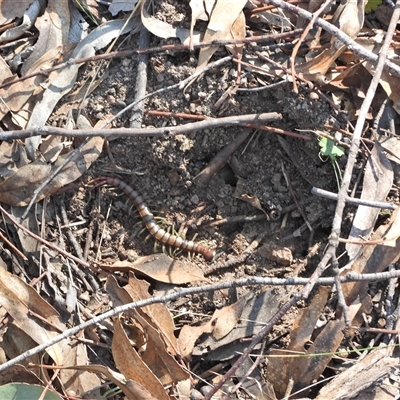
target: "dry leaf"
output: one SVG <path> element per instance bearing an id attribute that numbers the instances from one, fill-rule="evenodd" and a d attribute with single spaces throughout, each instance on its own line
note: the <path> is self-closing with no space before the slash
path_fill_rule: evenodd
<path id="1" fill-rule="evenodd" d="M 163 304 L 155 304 L 140 308 L 140 313 L 146 318 L 148 322 L 162 334 L 166 343 L 168 352 L 173 355 L 179 355 L 177 340 L 174 333 L 175 331 L 175 326 L 170 313 Z M 149 292 L 150 284 L 146 281 L 137 279 L 132 272 L 129 275 L 129 285 L 124 286 L 124 290 L 130 295 L 130 301 L 137 301 L 151 297 Z"/>
<path id="2" fill-rule="evenodd" d="M 146 29 L 156 36 L 164 39 L 171 38 L 179 38 L 181 43 L 189 45 L 190 40 L 190 30 L 182 28 L 176 28 L 169 24 L 163 21 L 157 19 L 149 14 L 146 9 L 146 1 L 143 0 L 141 10 L 141 20 Z M 192 36 L 192 40 L 193 44 L 200 43 L 200 33 L 195 31 Z"/>
<path id="3" fill-rule="evenodd" d="M 302 346 L 309 338 L 316 319 L 322 306 L 321 298 L 317 300 L 309 314 L 309 320 L 306 324 L 303 317 L 298 319 L 294 330 L 293 341 L 289 347 L 308 355 L 317 354 L 319 356 L 296 357 L 278 361 L 272 358 L 268 367 L 271 382 L 275 382 L 275 387 L 278 397 L 285 396 L 286 384 L 292 378 L 295 383 L 293 391 L 301 390 L 307 387 L 322 374 L 344 337 L 345 321 L 340 312 L 336 315 L 336 319 L 330 320 L 313 340 L 312 344 L 305 352 Z M 396 262 L 400 255 L 400 221 L 398 208 L 391 217 L 391 223 L 387 226 L 381 226 L 374 235 L 372 239 L 377 240 L 387 237 L 397 237 L 394 247 L 388 246 L 384 243 L 373 246 L 365 246 L 362 255 L 351 267 L 352 271 L 358 273 L 377 273 L 383 271 L 388 265 Z M 348 308 L 348 314 L 352 326 L 357 327 L 364 319 L 355 319 L 357 314 L 369 307 L 369 300 L 366 282 L 351 282 L 341 284 Z M 279 352 L 275 354 L 282 354 L 287 358 L 288 352 Z M 341 276 L 349 273 L 347 269 L 342 271 Z"/>
<path id="4" fill-rule="evenodd" d="M 67 2 L 56 0 L 50 0 L 43 15 L 37 18 L 35 25 L 39 32 L 39 37 L 34 47 L 34 51 L 23 64 L 21 70 L 21 75 L 26 75 L 28 70 L 35 62 L 45 54 L 55 48 L 61 47 L 67 48 L 70 44 L 69 40 L 70 18 L 69 6 Z M 54 63 L 56 63 L 57 59 L 56 57 Z"/>
<path id="5" fill-rule="evenodd" d="M 0 184 L 0 201 L 15 206 L 24 206 L 28 205 L 34 193 L 49 177 L 56 168 L 63 163 L 70 153 L 67 153 L 57 159 L 57 162 L 51 165 L 40 159 L 22 167 Z M 78 152 L 74 149 L 70 151 L 75 152 L 73 157 L 64 167 L 56 177 L 54 177 L 38 196 L 37 201 L 42 199 L 55 193 L 61 188 L 79 178 L 101 154 L 104 138 L 94 137 Z"/>
<path id="6" fill-rule="evenodd" d="M 48 80 L 49 83 L 47 88 L 43 93 L 41 100 L 36 103 L 28 123 L 26 129 L 41 127 L 45 125 L 49 117 L 59 100 L 71 90 L 76 80 L 78 71 L 82 64 L 74 64 L 68 66 L 61 70 L 57 70 L 50 73 Z M 103 24 L 94 30 L 84 39 L 77 45 L 71 56 L 73 58 L 89 57 L 94 55 L 96 51 L 108 45 L 113 39 L 119 35 L 134 31 L 137 20 L 133 19 L 126 24 L 126 20 L 114 20 Z M 36 157 L 36 151 L 39 146 L 41 140 L 40 135 L 36 137 L 28 138 L 25 142 L 29 158 L 33 161 Z"/>
<path id="7" fill-rule="evenodd" d="M 131 310 L 127 314 L 136 320 L 142 327 L 147 336 L 147 341 L 144 352 L 142 354 L 142 359 L 151 370 L 165 386 L 188 378 L 188 375 L 176 361 L 169 351 L 173 345 L 168 326 L 157 325 L 157 323 L 163 323 L 164 319 L 153 319 L 151 315 L 146 313 L 146 310 Z M 134 290 L 119 287 L 115 279 L 111 277 L 107 281 L 106 288 L 115 306 L 132 302 L 133 300 L 131 295 Z M 139 293 L 135 293 L 134 297 L 138 299 L 151 297 L 148 292 L 145 293 L 142 288 Z M 138 280 L 131 275 L 130 280 L 136 285 L 138 285 Z M 149 306 L 153 310 L 157 310 L 160 308 Z M 172 349 L 174 354 L 176 354 L 176 349 Z"/>
<path id="8" fill-rule="evenodd" d="M 163 400 L 161 399 L 169 400 L 169 397 L 166 393 L 161 383 L 144 362 L 132 346 L 123 329 L 119 317 L 114 322 L 115 330 L 112 345 L 112 351 L 114 360 L 120 372 L 124 375 L 125 379 L 138 383 L 150 393 L 156 399 Z"/>
<path id="9" fill-rule="evenodd" d="M 18 26 L 8 29 L 0 35 L 0 43 L 3 43 L 18 39 L 23 35 L 31 28 L 35 21 L 38 16 L 43 12 L 45 5 L 45 0 L 32 0 L 29 6 L 24 13 L 22 21 Z M 4 13 L 3 8 L 3 1 L 1 4 L 2 14 Z M 26 5 L 24 2 L 20 2 L 25 6 Z M 13 5 L 17 4 L 14 0 Z M 18 10 L 20 8 L 14 7 Z M 15 18 L 15 15 L 11 18 Z M 13 9 L 11 12 L 15 11 Z"/>
<path id="10" fill-rule="evenodd" d="M 321 76 L 325 76 L 329 69 L 334 63 L 339 56 L 343 53 L 346 47 L 343 43 L 334 36 L 332 36 L 330 48 L 325 50 L 312 60 L 296 66 L 296 72 L 308 80 L 318 80 Z M 341 11 L 339 16 L 337 17 L 339 29 L 353 39 L 356 38 L 364 23 L 364 9 L 366 0 L 348 0 L 342 9 L 337 9 Z"/>
<path id="11" fill-rule="evenodd" d="M 269 289 L 257 295 L 251 292 L 242 298 L 235 304 L 222 309 L 215 312 L 211 320 L 202 326 L 192 326 L 184 325 L 179 335 L 179 344 L 182 354 L 186 359 L 190 359 L 196 348 L 196 355 L 202 355 L 206 351 L 209 359 L 213 358 L 211 352 L 216 351 L 221 348 L 227 349 L 226 357 L 233 357 L 236 351 L 243 351 L 247 345 L 240 340 L 244 337 L 251 337 L 261 330 L 262 324 L 257 321 L 268 321 L 275 313 L 279 307 L 280 292 Z M 200 336 L 203 339 L 199 342 Z M 222 355 L 217 354 L 217 358 Z M 223 324 L 227 324 L 226 328 Z"/>
<path id="12" fill-rule="evenodd" d="M 21 18 L 24 14 L 27 9 L 34 0 L 1 0 L 0 15 L 0 26 L 10 22 L 16 18 Z"/>
<path id="13" fill-rule="evenodd" d="M 3 306 L 12 317 L 17 325 L 38 344 L 46 343 L 60 333 L 42 323 L 35 317 L 28 315 L 31 310 L 50 322 L 61 331 L 66 329 L 65 325 L 61 323 L 58 312 L 52 307 L 42 298 L 38 294 L 34 289 L 17 277 L 0 268 L 0 305 Z M 47 349 L 46 351 L 58 365 L 63 365 L 65 357 L 70 349 L 68 340 L 64 340 Z"/>
<path id="14" fill-rule="evenodd" d="M 267 220 L 269 220 L 269 215 L 263 208 L 257 196 L 250 196 L 244 192 L 245 188 L 244 190 L 245 179 L 239 177 L 238 180 L 234 194 L 234 197 L 238 199 L 242 200 L 248 203 L 257 209 L 263 212 L 266 216 Z"/>
<path id="15" fill-rule="evenodd" d="M 138 1 L 136 0 L 113 0 L 108 9 L 112 16 L 116 16 L 119 12 L 125 12 L 132 11 L 134 10 L 136 6 Z"/>
<path id="16" fill-rule="evenodd" d="M 203 41 L 208 42 L 215 40 L 224 40 L 230 36 L 233 24 L 239 16 L 247 2 L 247 0 L 238 0 L 234 1 L 226 0 L 217 0 L 211 15 L 210 19 Z M 207 64 L 209 60 L 218 48 L 218 45 L 205 48 L 201 48 L 198 59 L 198 65 L 197 69 L 201 69 Z"/>
<path id="17" fill-rule="evenodd" d="M 118 386 L 127 397 L 127 399 L 150 400 L 157 400 L 151 397 L 140 397 L 144 395 L 142 389 L 139 384 L 135 382 L 127 381 L 123 375 L 119 373 L 114 371 L 109 368 L 102 365 L 97 365 L 94 364 L 90 365 L 77 365 L 65 369 L 71 369 L 79 371 L 86 371 L 103 374 L 117 386 Z M 139 397 L 137 396 L 139 392 Z"/>
<path id="18" fill-rule="evenodd" d="M 158 281 L 166 283 L 179 284 L 189 283 L 199 281 L 208 281 L 199 267 L 187 261 L 175 260 L 163 253 L 141 257 L 133 263 L 128 261 L 118 261 L 111 265 L 103 264 L 102 263 L 101 268 L 111 271 L 131 271 L 137 274 L 147 276 Z"/>
<path id="19" fill-rule="evenodd" d="M 248 300 L 246 297 L 243 297 L 235 303 L 225 307 L 220 310 L 217 309 L 214 313 L 212 320 L 209 322 L 213 325 L 212 333 L 213 337 L 218 340 L 222 339 L 224 337 L 235 328 L 236 325 L 242 314 L 244 308 Z"/>

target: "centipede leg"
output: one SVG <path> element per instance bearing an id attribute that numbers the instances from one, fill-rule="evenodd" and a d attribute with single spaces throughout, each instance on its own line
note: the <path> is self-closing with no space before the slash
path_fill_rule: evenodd
<path id="1" fill-rule="evenodd" d="M 206 246 L 193 241 L 189 241 L 184 239 L 179 236 L 170 233 L 161 227 L 157 222 L 155 218 L 146 205 L 143 198 L 138 192 L 123 181 L 120 178 L 111 176 L 101 176 L 92 181 L 96 187 L 106 184 L 118 188 L 123 191 L 135 206 L 145 225 L 151 236 L 164 245 L 167 245 L 178 250 L 183 250 L 189 253 L 194 253 L 201 254 L 206 261 L 212 261 L 216 255 L 215 251 Z"/>

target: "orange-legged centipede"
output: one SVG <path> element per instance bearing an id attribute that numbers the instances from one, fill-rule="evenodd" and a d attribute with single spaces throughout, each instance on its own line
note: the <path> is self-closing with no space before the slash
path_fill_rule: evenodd
<path id="1" fill-rule="evenodd" d="M 101 176 L 92 181 L 98 186 L 106 184 L 118 188 L 122 190 L 134 204 L 146 227 L 149 232 L 155 239 L 164 244 L 189 252 L 200 254 L 203 256 L 206 261 L 212 261 L 217 253 L 208 247 L 196 242 L 186 240 L 176 235 L 170 234 L 158 225 L 153 215 L 145 204 L 143 197 L 134 189 L 119 178 L 112 176 Z"/>

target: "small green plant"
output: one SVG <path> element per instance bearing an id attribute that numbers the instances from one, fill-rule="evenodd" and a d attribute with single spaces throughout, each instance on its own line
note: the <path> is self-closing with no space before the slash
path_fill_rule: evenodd
<path id="1" fill-rule="evenodd" d="M 345 150 L 343 147 L 339 146 L 332 140 L 326 137 L 322 137 L 319 142 L 320 149 L 320 155 L 329 158 L 332 163 L 335 174 L 338 187 L 340 190 L 340 185 L 342 178 L 341 170 L 337 162 L 337 158 L 343 156 L 345 152 Z"/>
<path id="2" fill-rule="evenodd" d="M 366 5 L 365 8 L 365 12 L 368 13 L 374 11 L 382 4 L 382 0 L 369 0 Z"/>

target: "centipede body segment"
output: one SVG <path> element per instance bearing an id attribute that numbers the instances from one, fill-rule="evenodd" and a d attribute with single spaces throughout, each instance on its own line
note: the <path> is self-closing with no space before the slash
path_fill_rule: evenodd
<path id="1" fill-rule="evenodd" d="M 214 259 L 216 252 L 210 248 L 197 242 L 186 240 L 176 235 L 170 234 L 158 225 L 153 215 L 145 204 L 143 197 L 134 189 L 119 178 L 111 176 L 102 176 L 95 179 L 95 182 L 98 186 L 106 184 L 118 188 L 123 191 L 134 204 L 146 227 L 149 232 L 156 240 L 169 246 L 189 252 L 200 254 L 203 256 L 206 261 L 211 261 Z"/>

